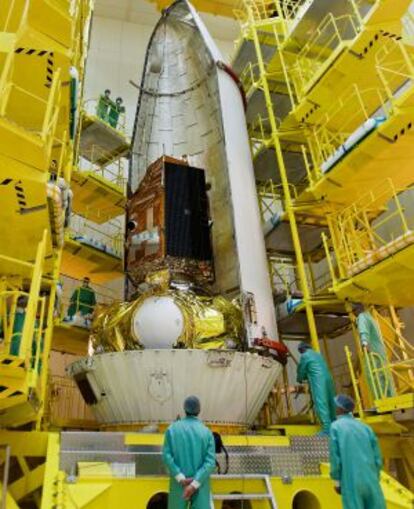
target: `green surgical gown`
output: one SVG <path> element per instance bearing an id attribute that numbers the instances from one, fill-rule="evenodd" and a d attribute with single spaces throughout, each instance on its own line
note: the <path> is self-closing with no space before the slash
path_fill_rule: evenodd
<path id="1" fill-rule="evenodd" d="M 357 316 L 357 327 L 362 345 L 367 344 L 369 351 L 368 355 L 370 360 L 370 364 L 373 369 L 378 369 L 382 368 L 386 365 L 387 359 L 384 345 L 379 327 L 369 311 L 364 311 Z M 394 388 L 392 380 L 389 374 L 383 371 L 378 371 L 377 384 L 375 384 L 377 391 L 374 390 L 374 381 L 367 370 L 368 380 L 371 392 L 374 398 L 381 397 L 391 397 L 394 393 Z M 366 365 L 366 359 L 364 361 Z"/>
<path id="2" fill-rule="evenodd" d="M 315 411 L 318 419 L 321 424 L 323 432 L 328 435 L 331 423 L 335 420 L 336 414 L 334 399 L 335 397 L 335 386 L 327 365 L 321 354 L 309 349 L 304 352 L 301 356 L 297 371 L 297 382 L 302 384 L 305 380 L 309 383 L 311 395 L 314 403 Z"/>
<path id="3" fill-rule="evenodd" d="M 332 425 L 330 433 L 330 452 L 331 478 L 340 482 L 343 505 L 344 509 L 386 509 L 385 501 L 380 484 L 380 473 L 382 466 L 382 460 L 377 439 L 371 428 L 357 420 L 350 414 L 340 416 Z"/>
<path id="4" fill-rule="evenodd" d="M 24 325 L 25 320 L 26 312 L 17 310 L 15 314 L 13 325 L 13 330 L 11 339 L 10 350 L 10 354 L 15 356 L 19 355 L 20 346 L 22 337 L 22 333 Z"/>
<path id="5" fill-rule="evenodd" d="M 163 458 L 171 477 L 170 484 L 168 509 L 185 509 L 188 504 L 183 498 L 183 488 L 174 478 L 181 473 L 187 478 L 192 478 L 200 483 L 200 487 L 192 497 L 191 504 L 192 509 L 210 509 L 210 485 L 209 478 L 215 467 L 215 444 L 212 432 L 196 417 L 187 416 L 187 417 L 172 424 L 168 429 L 165 435 L 163 450 Z"/>
<path id="6" fill-rule="evenodd" d="M 95 293 L 93 289 L 88 287 L 78 287 L 73 293 L 71 297 L 71 303 L 68 310 L 68 317 L 73 317 L 78 311 L 83 316 L 93 313 L 96 304 L 96 300 Z"/>

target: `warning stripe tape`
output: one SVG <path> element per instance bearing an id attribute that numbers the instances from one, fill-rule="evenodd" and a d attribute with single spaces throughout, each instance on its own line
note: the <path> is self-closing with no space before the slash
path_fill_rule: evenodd
<path id="1" fill-rule="evenodd" d="M 46 50 L 38 50 L 30 48 L 19 47 L 15 51 L 16 54 L 21 54 L 30 56 L 47 57 L 46 78 L 45 87 L 50 88 L 53 80 L 54 68 L 54 52 L 50 52 Z"/>

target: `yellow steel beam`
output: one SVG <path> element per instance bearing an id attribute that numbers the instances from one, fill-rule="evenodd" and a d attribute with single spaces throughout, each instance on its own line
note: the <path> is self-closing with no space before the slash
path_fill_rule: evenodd
<path id="1" fill-rule="evenodd" d="M 197 10 L 208 13 L 220 16 L 231 17 L 235 17 L 234 13 L 235 9 L 239 6 L 240 2 L 237 0 L 229 0 L 225 1 L 213 0 L 193 0 L 192 3 Z M 150 0 L 151 3 L 155 3 L 158 9 L 161 10 L 166 8 L 171 5 L 171 0 Z"/>
<path id="2" fill-rule="evenodd" d="M 73 208 L 74 212 L 98 224 L 104 223 L 123 214 L 125 210 L 126 199 L 121 187 L 103 177 L 95 172 L 73 171 L 71 183 L 74 195 L 73 204 Z"/>
<path id="3" fill-rule="evenodd" d="M 271 128 L 271 136 L 282 184 L 286 213 L 288 217 L 291 229 L 292 238 L 296 259 L 297 269 L 307 317 L 310 337 L 313 348 L 319 352 L 319 345 L 318 336 L 315 319 L 311 302 L 311 297 L 308 284 L 303 254 L 298 229 L 291 192 L 278 129 L 274 108 L 268 82 L 266 65 L 263 58 L 260 41 L 251 9 L 250 8 L 249 13 L 250 26 L 255 48 L 261 79 L 261 84 L 266 104 L 267 111 Z"/>
<path id="4" fill-rule="evenodd" d="M 28 495 L 39 489 L 43 485 L 45 469 L 45 464 L 42 464 L 31 470 L 28 472 L 24 473 L 24 475 L 9 485 L 9 490 L 14 500 L 18 502 Z"/>
<path id="5" fill-rule="evenodd" d="M 45 457 L 47 453 L 47 449 L 49 437 L 48 432 L 36 432 L 14 431 L 0 431 L 0 445 L 11 445 L 11 452 L 12 456 L 24 457 Z"/>
<path id="6" fill-rule="evenodd" d="M 276 446 L 287 447 L 290 445 L 290 441 L 289 437 L 283 436 L 274 436 L 270 435 L 264 436 L 223 435 L 222 437 L 225 445 L 232 446 L 247 446 L 257 447 Z M 126 433 L 124 439 L 124 443 L 127 445 L 162 445 L 164 440 L 164 435 L 160 434 Z"/>
<path id="7" fill-rule="evenodd" d="M 386 306 L 391 305 L 401 307 L 413 306 L 414 302 L 412 290 L 414 282 L 414 243 L 379 262 L 368 267 L 364 270 L 354 276 L 334 284 L 333 290 L 338 297 L 342 299 L 348 299 L 355 302 L 365 302 L 371 304 L 382 305 Z"/>
<path id="8" fill-rule="evenodd" d="M 410 393 L 397 395 L 393 397 L 375 400 L 375 406 L 378 412 L 389 412 L 399 410 L 410 409 L 414 409 L 414 393 L 412 392 Z"/>
<path id="9" fill-rule="evenodd" d="M 414 507 L 414 496 L 412 492 L 405 488 L 399 483 L 389 475 L 384 472 L 381 472 L 381 485 L 387 504 L 387 508 L 395 508 L 401 509 L 410 508 Z"/>
<path id="10" fill-rule="evenodd" d="M 87 355 L 88 341 L 90 333 L 89 329 L 74 326 L 64 322 L 55 325 L 53 331 L 53 338 L 52 349 L 64 353 L 69 353 L 75 355 L 83 356 Z"/>
<path id="11" fill-rule="evenodd" d="M 380 435 L 394 435 L 408 432 L 408 430 L 405 426 L 397 422 L 392 414 L 384 414 L 382 415 L 376 415 L 372 416 L 364 415 L 363 421 L 371 427 L 372 427 L 375 432 Z"/>
<path id="12" fill-rule="evenodd" d="M 47 455 L 43 487 L 41 509 L 49 509 L 53 507 L 63 507 L 63 505 L 59 506 L 58 503 L 61 503 L 62 497 L 62 475 L 59 475 L 59 451 L 60 441 L 58 433 L 44 433 L 46 440 Z"/>
<path id="13" fill-rule="evenodd" d="M 103 283 L 122 276 L 122 261 L 118 258 L 92 247 L 67 237 L 65 243 L 62 259 L 61 272 L 76 279 L 80 279 L 86 276 L 90 277 L 92 283 Z"/>
<path id="14" fill-rule="evenodd" d="M 57 283 L 61 264 L 62 254 L 62 250 L 60 249 L 54 258 L 53 273 L 52 271 L 53 282 L 50 291 L 46 321 L 47 326 L 44 332 L 44 342 L 42 354 L 42 369 L 39 376 L 40 380 L 39 388 L 40 390 L 39 398 L 40 402 L 40 408 L 37 415 L 36 426 L 36 430 L 40 430 L 42 421 L 46 406 L 46 401 L 48 384 L 49 366 L 49 355 L 52 347 L 55 305 Z"/>

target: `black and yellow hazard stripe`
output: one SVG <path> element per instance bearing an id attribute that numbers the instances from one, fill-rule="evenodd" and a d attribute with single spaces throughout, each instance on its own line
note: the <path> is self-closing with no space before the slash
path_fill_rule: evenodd
<path id="1" fill-rule="evenodd" d="M 38 50 L 36 49 L 19 47 L 15 51 L 16 54 L 41 57 L 46 57 L 47 61 L 46 62 L 46 76 L 45 87 L 50 88 L 53 80 L 54 70 L 54 53 L 46 50 Z"/>

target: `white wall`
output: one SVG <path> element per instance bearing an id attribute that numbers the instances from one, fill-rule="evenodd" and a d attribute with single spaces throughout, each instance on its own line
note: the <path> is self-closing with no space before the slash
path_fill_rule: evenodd
<path id="1" fill-rule="evenodd" d="M 129 84 L 130 79 L 140 84 L 146 49 L 150 36 L 160 14 L 154 12 L 154 24 L 138 24 L 116 19 L 102 17 L 95 15 L 93 20 L 90 47 L 88 55 L 87 68 L 85 84 L 85 99 L 97 98 L 106 88 L 110 88 L 113 99 L 120 95 L 123 99 L 126 108 L 127 124 L 127 131 L 132 129 L 138 95 L 138 90 Z M 234 47 L 233 39 L 225 40 L 215 40 L 223 54 L 224 60 L 228 61 Z M 207 24 L 211 25 L 215 18 L 209 15 Z M 235 32 L 233 28 L 230 32 L 231 37 Z"/>

